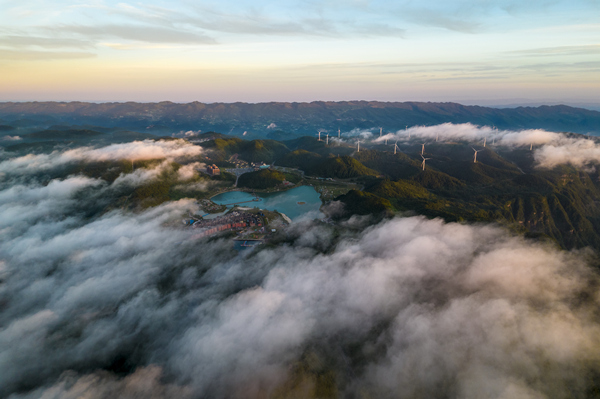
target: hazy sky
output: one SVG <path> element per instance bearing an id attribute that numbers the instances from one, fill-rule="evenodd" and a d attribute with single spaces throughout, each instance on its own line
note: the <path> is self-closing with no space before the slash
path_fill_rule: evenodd
<path id="1" fill-rule="evenodd" d="M 438 1 L 298 0 L 210 1 L 196 0 L 127 2 L 96 0 L 88 1 L 0 0 L 0 101 L 19 100 L 148 101 L 204 102 L 350 100 L 500 102 L 522 98 L 545 101 L 600 102 L 600 0 L 454 0 Z"/>

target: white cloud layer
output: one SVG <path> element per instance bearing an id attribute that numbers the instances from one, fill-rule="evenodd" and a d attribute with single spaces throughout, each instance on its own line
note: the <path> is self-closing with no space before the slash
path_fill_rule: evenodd
<path id="1" fill-rule="evenodd" d="M 344 233 L 337 239 L 330 226 L 305 222 L 288 229 L 292 243 L 258 252 L 234 253 L 230 241 L 189 241 L 192 232 L 174 227 L 183 214 L 196 209 L 191 201 L 172 202 L 135 215 L 115 211 L 89 220 L 80 214 L 78 194 L 99 183 L 92 179 L 73 177 L 44 186 L 19 185 L 0 191 L 2 207 L 20 202 L 18 229 L 1 227 L 0 254 L 0 397 L 166 397 L 257 398 L 282 387 L 293 366 L 308 351 L 315 352 L 335 375 L 342 397 L 361 391 L 373 397 L 434 397 L 450 393 L 457 398 L 551 398 L 581 396 L 594 385 L 593 375 L 600 361 L 600 326 L 596 314 L 600 301 L 597 290 L 598 274 L 587 265 L 586 253 L 565 252 L 517 238 L 496 227 L 453 224 L 418 217 L 393 219 L 359 233 Z"/>
<path id="2" fill-rule="evenodd" d="M 202 147 L 193 145 L 183 140 L 156 141 L 145 140 L 119 144 L 112 144 L 108 146 L 99 148 L 84 147 L 62 151 L 58 151 L 48 154 L 31 154 L 6 160 L 0 163 L 0 174 L 19 174 L 34 173 L 55 168 L 71 163 L 85 161 L 89 162 L 100 161 L 129 160 L 167 159 L 172 160 L 180 158 L 195 157 L 202 153 Z"/>
<path id="3" fill-rule="evenodd" d="M 519 147 L 530 148 L 534 151 L 533 156 L 538 167 L 551 168 L 563 164 L 568 164 L 580 168 L 585 168 L 593 164 L 600 163 L 600 146 L 596 140 L 582 136 L 570 136 L 563 133 L 558 133 L 537 129 L 514 131 L 498 130 L 488 126 L 477 126 L 469 123 L 463 124 L 444 123 L 439 125 L 431 126 L 415 126 L 407 129 L 377 137 L 373 142 L 382 143 L 387 139 L 389 143 L 417 140 L 424 142 L 440 142 L 469 141 L 480 146 L 485 142 L 489 145 L 514 148 Z"/>

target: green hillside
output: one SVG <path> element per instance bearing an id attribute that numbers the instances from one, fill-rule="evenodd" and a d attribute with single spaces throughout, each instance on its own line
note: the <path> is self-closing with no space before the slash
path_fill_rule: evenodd
<path id="1" fill-rule="evenodd" d="M 354 158 L 369 168 L 374 170 L 392 179 L 406 179 L 414 176 L 421 171 L 421 166 L 420 162 L 413 159 L 401 152 L 394 154 L 391 152 L 387 152 L 371 150 L 362 150 L 359 152 L 354 154 Z"/>
<path id="2" fill-rule="evenodd" d="M 209 150 L 210 160 L 217 161 L 222 161 L 226 160 L 234 154 L 238 154 L 241 159 L 250 162 L 262 162 L 270 164 L 280 157 L 289 152 L 288 148 L 280 142 L 272 140 L 256 140 L 248 141 L 237 138 L 218 138 L 202 143 L 203 147 Z"/>
<path id="3" fill-rule="evenodd" d="M 289 152 L 289 150 L 285 145 L 280 142 L 272 140 L 254 140 L 242 143 L 239 149 L 239 154 L 241 158 L 249 162 L 262 162 L 270 164 L 280 157 Z"/>
<path id="4" fill-rule="evenodd" d="M 272 188 L 282 183 L 286 178 L 285 174 L 280 172 L 267 169 L 258 171 L 252 172 L 241 175 L 238 180 L 238 187 L 242 187 L 254 189 L 265 189 Z"/>
<path id="5" fill-rule="evenodd" d="M 283 166 L 287 167 L 298 168 L 302 170 L 306 170 L 316 164 L 323 162 L 323 157 L 317 153 L 311 152 L 304 150 L 296 150 L 291 152 L 290 152 L 281 157 L 277 159 L 276 164 L 279 166 Z"/>
<path id="6" fill-rule="evenodd" d="M 344 179 L 365 176 L 375 176 L 379 174 L 376 171 L 368 168 L 355 159 L 349 156 L 344 156 L 340 157 L 332 157 L 316 165 L 310 167 L 305 170 L 305 174 L 312 176 L 339 178 Z"/>
<path id="7" fill-rule="evenodd" d="M 430 167 L 429 167 L 424 171 L 420 171 L 417 175 L 413 176 L 411 180 L 428 189 L 435 190 L 454 190 L 463 188 L 467 185 L 464 182 L 445 173 L 437 171 Z"/>
<path id="8" fill-rule="evenodd" d="M 369 188 L 369 192 L 381 197 L 388 198 L 411 198 L 426 199 L 432 197 L 432 194 L 422 186 L 411 181 L 401 180 L 395 181 L 383 180 L 376 183 L 376 184 Z"/>
<path id="9" fill-rule="evenodd" d="M 339 196 L 337 200 L 341 201 L 344 205 L 344 211 L 346 215 L 351 215 L 355 214 L 362 215 L 373 214 L 377 215 L 391 211 L 393 209 L 389 200 L 380 197 L 371 193 L 355 190 L 350 190 L 347 194 Z"/>

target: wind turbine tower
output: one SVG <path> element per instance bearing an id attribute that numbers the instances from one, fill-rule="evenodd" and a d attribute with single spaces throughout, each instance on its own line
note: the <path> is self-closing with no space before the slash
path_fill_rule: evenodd
<path id="1" fill-rule="evenodd" d="M 341 137 L 341 129 L 338 129 L 338 139 L 342 138 Z"/>
<path id="2" fill-rule="evenodd" d="M 422 156 L 424 155 L 421 155 L 423 161 L 422 162 L 422 169 L 424 172 L 425 168 L 426 160 L 432 159 L 430 158 L 426 158 Z"/>
<path id="3" fill-rule="evenodd" d="M 425 154 L 424 153 L 424 149 L 425 143 L 420 144 L 422 145 L 422 150 L 421 155 Z"/>
<path id="4" fill-rule="evenodd" d="M 486 142 L 487 138 L 485 136 L 484 139 L 483 145 L 484 149 L 486 146 Z"/>
<path id="5" fill-rule="evenodd" d="M 477 163 L 476 159 L 477 157 L 477 153 L 481 150 L 475 150 L 472 146 L 472 148 L 474 152 L 474 163 Z"/>
<path id="6" fill-rule="evenodd" d="M 318 141 L 322 141 L 321 138 L 321 131 L 318 131 Z"/>
<path id="7" fill-rule="evenodd" d="M 357 139 L 357 152 L 360 152 L 360 141 L 361 140 Z"/>
<path id="8" fill-rule="evenodd" d="M 326 139 L 326 145 L 328 145 L 328 139 L 329 135 L 327 132 Z"/>
<path id="9" fill-rule="evenodd" d="M 397 152 L 398 147 L 397 144 L 397 140 L 396 143 L 394 145 L 394 154 L 398 153 Z"/>
<path id="10" fill-rule="evenodd" d="M 380 127 L 380 132 L 379 137 L 383 136 L 382 135 L 382 127 Z"/>
<path id="11" fill-rule="evenodd" d="M 532 151 L 532 144 L 533 144 L 531 141 L 530 147 L 530 151 Z"/>

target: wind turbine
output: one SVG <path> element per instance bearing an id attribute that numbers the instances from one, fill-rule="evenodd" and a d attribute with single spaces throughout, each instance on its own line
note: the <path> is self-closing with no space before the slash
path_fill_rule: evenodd
<path id="1" fill-rule="evenodd" d="M 486 142 L 487 138 L 485 137 L 484 136 L 484 141 L 483 145 L 484 149 L 486 146 Z"/>
<path id="2" fill-rule="evenodd" d="M 398 147 L 397 144 L 397 140 L 396 143 L 394 145 L 394 154 L 398 153 L 397 152 Z"/>
<path id="3" fill-rule="evenodd" d="M 329 135 L 327 132 L 326 139 L 326 145 L 328 145 L 328 139 Z"/>
<path id="4" fill-rule="evenodd" d="M 430 158 L 426 158 L 422 156 L 424 155 L 421 155 L 422 159 L 423 159 L 422 164 L 422 169 L 424 172 L 425 168 L 426 160 L 432 159 Z"/>
<path id="5" fill-rule="evenodd" d="M 388 145 L 388 140 L 386 137 L 385 144 L 386 145 Z"/>
<path id="6" fill-rule="evenodd" d="M 357 139 L 357 152 L 360 152 L 360 141 L 361 140 Z"/>
<path id="7" fill-rule="evenodd" d="M 321 138 L 321 131 L 318 131 L 318 141 L 322 141 Z"/>
<path id="8" fill-rule="evenodd" d="M 531 141 L 530 148 L 530 152 L 532 150 L 532 146 L 533 144 Z"/>
<path id="9" fill-rule="evenodd" d="M 422 150 L 421 155 L 425 154 L 424 153 L 424 149 L 425 143 L 420 144 L 422 145 Z"/>
<path id="10" fill-rule="evenodd" d="M 380 132 L 379 137 L 383 136 L 382 135 L 382 127 L 380 127 Z"/>
<path id="11" fill-rule="evenodd" d="M 341 138 L 341 129 L 338 129 L 338 139 Z"/>
<path id="12" fill-rule="evenodd" d="M 474 163 L 477 163 L 476 159 L 477 155 L 477 153 L 481 150 L 475 150 L 472 146 L 472 148 L 474 152 Z"/>

